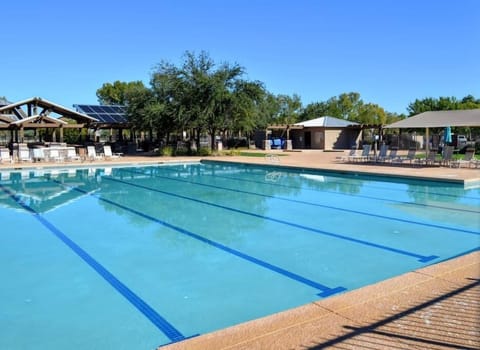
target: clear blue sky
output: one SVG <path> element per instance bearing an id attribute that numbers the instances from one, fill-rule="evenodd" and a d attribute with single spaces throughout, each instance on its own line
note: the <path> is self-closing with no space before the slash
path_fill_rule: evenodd
<path id="1" fill-rule="evenodd" d="M 246 69 L 246 79 L 262 81 L 270 92 L 277 94 L 300 94 L 303 104 L 325 100 L 345 92 L 359 92 L 364 102 L 377 103 L 389 112 L 406 113 L 407 106 L 417 98 L 448 96 L 459 98 L 471 94 L 480 99 L 480 0 L 182 0 L 84 0 L 80 1 L 48 0 L 38 1 L 17 0 L 2 2 L 0 36 L 2 51 L 0 55 L 0 96 L 5 96 L 12 102 L 36 96 L 70 107 L 76 103 L 97 103 L 95 92 L 106 82 L 141 80 L 148 84 L 153 67 L 163 59 L 180 65 L 184 51 L 207 51 L 215 62 L 238 63 Z"/>

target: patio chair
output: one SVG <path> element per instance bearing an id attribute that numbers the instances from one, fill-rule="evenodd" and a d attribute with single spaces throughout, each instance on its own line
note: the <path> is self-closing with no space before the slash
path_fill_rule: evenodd
<path id="1" fill-rule="evenodd" d="M 32 160 L 31 156 L 30 151 L 28 148 L 24 148 L 22 147 L 18 149 L 18 161 L 23 162 L 31 162 Z"/>
<path id="2" fill-rule="evenodd" d="M 391 162 L 398 158 L 398 154 L 397 156 L 398 149 L 396 148 L 392 148 L 389 153 L 383 160 L 384 162 L 391 161 Z"/>
<path id="3" fill-rule="evenodd" d="M 339 161 L 344 161 L 342 162 L 348 161 L 348 158 L 357 154 L 357 151 L 356 146 L 351 146 L 353 147 L 349 150 L 351 151 L 344 151 L 344 155 L 336 157 L 336 160 Z"/>
<path id="4" fill-rule="evenodd" d="M 11 155 L 10 154 L 10 150 L 7 148 L 0 148 L 0 163 L 13 163 L 13 159 Z"/>
<path id="5" fill-rule="evenodd" d="M 366 145 L 363 145 L 362 153 L 359 155 L 349 156 L 348 159 L 350 161 L 365 161 L 369 159 L 369 155 L 371 147 L 372 146 L 368 144 L 364 144 Z"/>
<path id="6" fill-rule="evenodd" d="M 117 158 L 118 158 L 122 155 L 119 153 L 113 153 L 110 145 L 104 145 L 103 148 L 104 153 L 104 157 L 108 159 Z"/>
<path id="7" fill-rule="evenodd" d="M 97 154 L 94 146 L 87 146 L 87 153 L 88 159 L 92 161 L 97 160 L 101 160 L 104 158 L 103 155 L 99 155 Z"/>
<path id="8" fill-rule="evenodd" d="M 467 148 L 464 155 L 463 159 L 453 160 L 451 162 L 451 166 L 460 168 L 464 165 L 468 167 L 471 167 L 472 165 L 476 165 L 477 161 L 474 159 L 475 149 L 473 148 Z"/>
<path id="9" fill-rule="evenodd" d="M 421 158 L 415 159 L 415 163 L 417 164 L 434 165 L 437 161 L 437 156 L 438 150 L 436 149 L 430 149 L 429 153 L 428 154 L 425 158 Z"/>
<path id="10" fill-rule="evenodd" d="M 69 161 L 73 161 L 77 160 L 80 161 L 81 159 L 81 158 L 76 152 L 76 151 L 74 147 L 68 147 L 67 150 L 66 159 Z"/>
<path id="11" fill-rule="evenodd" d="M 383 143 L 380 147 L 379 154 L 375 156 L 372 157 L 372 161 L 373 160 L 376 162 L 384 162 L 387 156 L 388 149 L 388 145 L 384 144 Z"/>
<path id="12" fill-rule="evenodd" d="M 442 158 L 440 162 L 441 165 L 446 166 L 451 166 L 451 164 L 453 157 L 454 147 L 452 146 L 446 146 L 445 148 L 444 146 Z"/>
<path id="13" fill-rule="evenodd" d="M 55 148 L 51 148 L 50 150 L 49 148 L 48 159 L 50 161 L 59 162 L 63 162 L 64 158 L 61 154 L 59 150 Z"/>
<path id="14" fill-rule="evenodd" d="M 411 164 L 415 161 L 416 157 L 416 148 L 410 148 L 408 151 L 407 155 L 403 157 L 398 157 L 392 162 L 401 163 L 408 161 Z"/>
<path id="15" fill-rule="evenodd" d="M 34 162 L 40 161 L 44 161 L 45 159 L 44 149 L 42 148 L 33 148 L 32 151 L 33 156 L 32 157 Z"/>

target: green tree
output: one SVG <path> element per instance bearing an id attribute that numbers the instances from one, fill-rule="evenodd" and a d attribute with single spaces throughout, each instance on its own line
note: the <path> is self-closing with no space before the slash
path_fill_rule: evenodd
<path id="1" fill-rule="evenodd" d="M 96 95 L 100 104 L 111 105 L 126 105 L 128 101 L 126 99 L 129 90 L 137 88 L 144 88 L 144 84 L 140 81 L 126 82 L 116 81 L 113 83 L 104 83 L 101 88 L 96 91 Z"/>
<path id="2" fill-rule="evenodd" d="M 300 116 L 301 121 L 310 120 L 318 118 L 329 115 L 329 107 L 327 103 L 325 102 L 315 102 L 307 105 L 303 110 Z"/>
<path id="3" fill-rule="evenodd" d="M 302 105 L 300 96 L 296 94 L 291 95 L 293 96 L 279 94 L 276 98 L 277 102 L 278 110 L 273 122 L 277 124 L 291 124 L 295 123 L 299 121 L 299 117 L 302 112 Z"/>
<path id="4" fill-rule="evenodd" d="M 344 93 L 336 97 L 331 98 L 326 102 L 328 106 L 328 112 L 330 116 L 336 117 L 341 119 L 352 120 L 358 119 L 360 108 L 363 104 L 363 102 L 360 97 L 360 94 L 356 92 L 352 92 L 348 93 Z"/>

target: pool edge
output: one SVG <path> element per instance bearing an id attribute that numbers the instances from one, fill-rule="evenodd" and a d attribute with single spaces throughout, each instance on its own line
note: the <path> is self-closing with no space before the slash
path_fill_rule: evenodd
<path id="1" fill-rule="evenodd" d="M 190 350 L 205 349 L 213 350 L 220 349 L 270 349 L 321 348 L 342 342 L 369 332 L 377 325 L 394 324 L 394 321 L 404 317 L 413 317 L 409 310 L 419 311 L 421 305 L 431 305 L 435 308 L 440 301 L 436 302 L 439 296 L 450 296 L 456 289 L 467 288 L 480 280 L 480 250 L 465 255 L 429 266 L 339 295 L 320 300 L 289 310 L 254 320 L 177 343 L 159 347 L 159 349 L 166 350 L 186 349 Z M 447 334 L 440 334 L 428 326 L 418 328 L 416 337 L 436 335 L 438 339 L 432 341 L 440 343 Z M 455 309 L 449 309 L 447 314 L 444 309 L 441 316 L 448 322 L 454 317 L 458 317 Z M 455 338 L 457 347 L 468 340 L 459 336 Z M 405 329 L 405 336 L 410 336 L 411 329 Z M 398 344 L 402 345 L 402 337 L 398 337 Z M 462 344 L 468 348 L 473 344 Z"/>

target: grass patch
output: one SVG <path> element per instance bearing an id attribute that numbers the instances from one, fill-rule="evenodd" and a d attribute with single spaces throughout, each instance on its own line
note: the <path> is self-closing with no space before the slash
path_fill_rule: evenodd
<path id="1" fill-rule="evenodd" d="M 223 152 L 223 155 L 234 156 L 254 157 L 260 157 L 262 158 L 271 153 L 261 152 L 250 152 L 238 150 L 228 150 Z M 286 154 L 277 154 L 275 155 L 282 156 L 286 156 Z"/>

